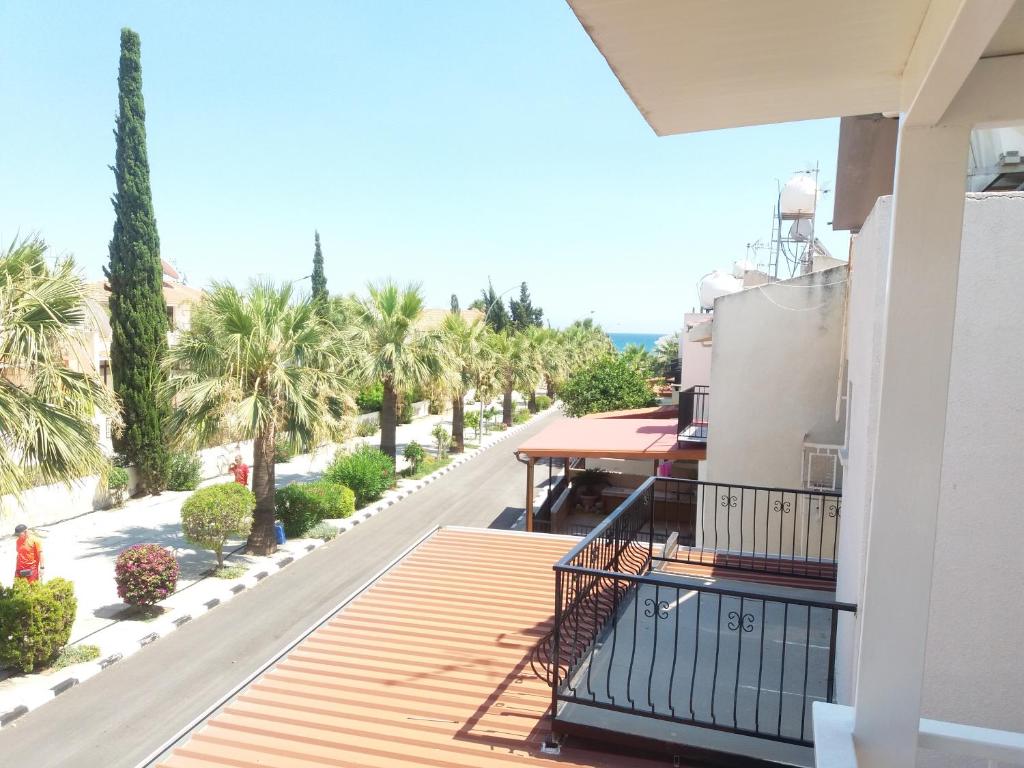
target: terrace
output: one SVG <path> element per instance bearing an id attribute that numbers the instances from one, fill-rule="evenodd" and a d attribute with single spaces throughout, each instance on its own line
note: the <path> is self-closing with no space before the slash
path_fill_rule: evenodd
<path id="1" fill-rule="evenodd" d="M 841 501 L 833 494 L 719 485 L 651 477 L 555 566 L 555 623 L 547 642 L 539 647 L 537 663 L 552 683 L 553 729 L 561 737 L 572 735 L 632 745 L 663 754 L 726 763 L 737 760 L 813 765 L 812 703 L 834 701 L 837 625 L 841 615 L 855 613 L 855 606 L 834 600 L 835 546 Z M 690 532 L 675 531 L 677 518 L 660 511 L 659 496 L 676 497 L 698 523 Z"/>

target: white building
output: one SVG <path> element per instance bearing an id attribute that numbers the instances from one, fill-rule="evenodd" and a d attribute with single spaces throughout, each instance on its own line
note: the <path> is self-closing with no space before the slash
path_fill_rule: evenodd
<path id="1" fill-rule="evenodd" d="M 1013 0 L 900 0 L 750 2 L 679 0 L 568 0 L 573 10 L 634 103 L 658 136 L 832 116 L 899 114 L 893 198 L 879 205 L 853 251 L 849 366 L 850 423 L 839 577 L 842 592 L 857 598 L 857 617 L 842 619 L 847 640 L 838 657 L 845 686 L 838 705 L 814 704 L 815 758 L 819 766 L 901 767 L 917 764 L 972 764 L 974 760 L 1024 763 L 1024 687 L 1020 678 L 1019 638 L 1024 636 L 1024 601 L 1019 594 L 1024 528 L 1017 488 L 1024 382 L 1019 350 L 1024 311 L 1016 257 L 1021 251 L 1016 198 L 965 198 L 972 130 L 1024 125 L 1024 3 Z M 862 202 L 870 209 L 875 195 L 868 191 Z"/>

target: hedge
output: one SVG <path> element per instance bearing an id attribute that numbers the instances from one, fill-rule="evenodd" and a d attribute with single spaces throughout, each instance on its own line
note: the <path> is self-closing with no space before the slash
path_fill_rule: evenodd
<path id="1" fill-rule="evenodd" d="M 31 582 L 18 578 L 12 587 L 0 587 L 0 646 L 0 668 L 15 667 L 26 673 L 32 672 L 35 666 L 53 660 L 68 642 L 76 614 L 77 603 L 72 582 L 61 578 L 53 578 L 46 582 Z"/>
<path id="2" fill-rule="evenodd" d="M 348 517 L 355 511 L 355 493 L 343 485 L 322 480 L 308 483 L 293 483 L 277 490 L 275 495 L 276 517 L 283 523 L 286 535 L 291 538 L 302 537 L 323 520 Z"/>

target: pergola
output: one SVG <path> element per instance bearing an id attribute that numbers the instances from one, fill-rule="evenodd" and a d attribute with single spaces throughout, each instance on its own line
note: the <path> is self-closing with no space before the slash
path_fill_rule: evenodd
<path id="1" fill-rule="evenodd" d="M 593 458 L 647 461 L 651 463 L 652 475 L 656 474 L 658 462 L 664 460 L 685 460 L 696 461 L 706 459 L 706 445 L 679 445 L 676 418 L 642 418 L 629 411 L 607 413 L 576 419 L 561 419 L 530 438 L 518 447 L 517 453 L 527 463 L 526 524 L 527 530 L 533 530 L 533 497 L 535 464 L 539 458 L 563 458 L 567 469 L 570 458 Z"/>
<path id="2" fill-rule="evenodd" d="M 882 360 L 882 377 L 863 600 L 855 708 L 846 735 L 836 735 L 827 746 L 837 765 L 902 767 L 915 764 L 918 745 L 952 738 L 920 719 L 961 238 L 970 130 L 1023 122 L 1024 114 L 1024 7 L 1011 0 L 782 0 L 769 3 L 738 0 L 569 0 L 570 6 L 647 122 L 660 135 L 817 118 L 875 113 L 900 114 Z"/>

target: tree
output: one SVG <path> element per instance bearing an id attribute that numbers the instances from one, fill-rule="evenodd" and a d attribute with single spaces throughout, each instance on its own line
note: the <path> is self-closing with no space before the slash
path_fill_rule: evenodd
<path id="1" fill-rule="evenodd" d="M 116 122 L 115 193 L 112 201 L 116 217 L 109 249 L 109 265 L 104 271 L 110 287 L 111 363 L 114 389 L 121 401 L 124 427 L 114 435 L 114 448 L 139 469 L 144 490 L 157 494 L 164 486 L 167 458 L 164 429 L 170 406 L 158 396 L 166 378 L 160 365 L 167 349 L 168 318 L 163 292 L 159 240 L 153 208 L 147 152 L 139 35 L 127 28 L 121 29 L 121 51 L 118 81 L 119 110 Z"/>
<path id="2" fill-rule="evenodd" d="M 533 326 L 525 331 L 537 354 L 538 358 L 540 373 L 544 380 L 548 396 L 554 398 L 556 387 L 564 380 L 566 369 L 565 349 L 560 332 L 554 329 Z M 535 390 L 531 390 L 528 404 L 532 414 L 538 411 Z"/>
<path id="3" fill-rule="evenodd" d="M 167 354 L 166 367 L 172 373 L 169 386 L 176 402 L 171 427 L 183 442 L 196 445 L 219 433 L 254 441 L 252 488 L 256 501 L 254 521 L 247 543 L 247 552 L 263 555 L 276 551 L 274 531 L 275 495 L 275 443 L 279 438 L 290 446 L 316 446 L 331 439 L 343 439 L 349 432 L 348 413 L 355 408 L 350 396 L 353 386 L 348 371 L 352 368 L 355 338 L 323 316 L 311 298 L 295 298 L 290 283 L 277 288 L 274 284 L 255 282 L 243 294 L 230 284 L 215 284 L 210 294 L 193 309 L 191 328 Z"/>
<path id="4" fill-rule="evenodd" d="M 45 260 L 46 244 L 39 238 L 16 241 L 0 252 L 0 495 L 16 494 L 40 481 L 46 484 L 71 481 L 104 471 L 108 464 L 97 443 L 92 419 L 97 410 L 117 419 L 117 403 L 113 394 L 96 376 L 72 369 L 66 359 L 77 360 L 81 352 L 81 328 L 89 314 L 85 288 L 70 258 L 61 258 L 51 267 Z"/>
<path id="5" fill-rule="evenodd" d="M 594 323 L 591 317 L 576 321 L 563 332 L 562 337 L 564 348 L 566 372 L 571 373 L 580 370 L 595 361 L 603 357 L 614 353 L 614 346 L 608 336 L 599 325 Z"/>
<path id="6" fill-rule="evenodd" d="M 369 296 L 360 301 L 356 309 L 354 325 L 363 353 L 359 358 L 361 378 L 367 384 L 381 382 L 384 392 L 381 414 L 381 450 L 395 461 L 398 397 L 444 372 L 443 355 L 437 334 L 422 331 L 416 326 L 424 310 L 424 299 L 420 286 L 413 283 L 402 288 L 390 280 L 379 285 L 369 285 Z"/>
<path id="7" fill-rule="evenodd" d="M 440 329 L 441 339 L 451 366 L 449 389 L 452 403 L 452 430 L 453 442 L 452 453 L 462 453 L 465 447 L 464 436 L 465 421 L 464 402 L 468 390 L 476 384 L 484 372 L 492 363 L 488 337 L 493 333 L 486 324 L 478 320 L 470 322 L 459 314 L 450 314 L 445 317 Z"/>
<path id="8" fill-rule="evenodd" d="M 457 295 L 453 293 L 451 296 L 450 302 L 451 312 L 455 314 L 460 314 L 460 306 L 459 301 Z"/>
<path id="9" fill-rule="evenodd" d="M 644 346 L 636 343 L 628 343 L 619 355 L 646 378 L 655 376 L 655 359 L 647 350 Z"/>
<path id="10" fill-rule="evenodd" d="M 503 421 L 506 426 L 512 426 L 514 413 L 512 396 L 515 389 L 525 394 L 535 388 L 540 375 L 540 361 L 538 353 L 525 334 L 517 334 L 507 331 L 503 333 L 492 334 L 490 346 L 495 359 L 495 372 L 503 394 Z"/>
<path id="11" fill-rule="evenodd" d="M 487 288 L 482 290 L 480 299 L 473 302 L 470 306 L 485 312 L 485 322 L 496 332 L 501 332 L 511 325 L 512 321 L 504 304 L 494 289 L 490 279 Z"/>
<path id="12" fill-rule="evenodd" d="M 543 325 L 543 309 L 533 307 L 526 282 L 521 282 L 519 300 L 509 299 L 509 305 L 512 326 L 519 331 L 523 331 L 531 327 L 539 327 Z"/>
<path id="13" fill-rule="evenodd" d="M 680 360 L 679 344 L 681 332 L 677 330 L 675 333 L 661 338 L 656 342 L 653 357 L 654 374 L 668 378 L 671 378 Z"/>
<path id="14" fill-rule="evenodd" d="M 311 276 L 311 288 L 312 298 L 317 302 L 325 302 L 328 298 L 327 282 L 324 271 L 324 264 L 319 233 L 315 230 L 315 247 L 313 259 L 313 268 Z"/>
<path id="15" fill-rule="evenodd" d="M 202 548 L 212 550 L 216 557 L 218 570 L 223 567 L 223 548 L 229 537 L 248 535 L 253 524 L 254 495 L 249 489 L 235 482 L 228 482 L 214 485 L 198 490 L 185 501 L 181 509 L 181 524 L 183 534 L 188 541 Z"/>
<path id="16" fill-rule="evenodd" d="M 642 372 L 633 367 L 629 360 L 621 356 L 608 356 L 601 358 L 570 376 L 561 389 L 560 395 L 567 415 L 577 417 L 592 413 L 648 407 L 655 405 L 657 401 Z"/>

